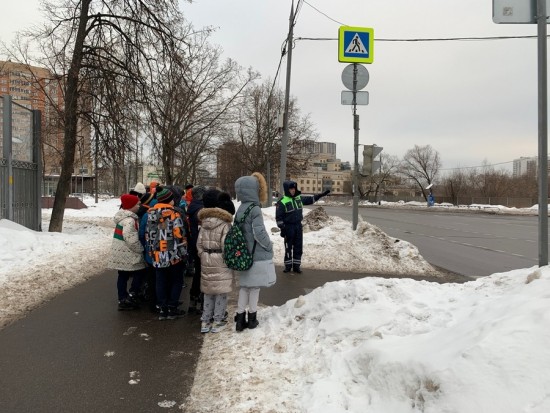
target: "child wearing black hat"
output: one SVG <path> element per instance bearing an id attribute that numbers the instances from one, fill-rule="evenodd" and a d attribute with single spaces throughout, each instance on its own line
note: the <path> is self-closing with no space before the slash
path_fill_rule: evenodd
<path id="1" fill-rule="evenodd" d="M 216 189 L 209 189 L 203 193 L 204 208 L 199 211 L 198 216 L 201 223 L 201 228 L 198 235 L 197 244 L 198 255 L 201 262 L 201 277 L 200 288 L 204 298 L 203 309 L 201 319 L 201 333 L 211 332 L 216 333 L 221 331 L 227 326 L 226 313 L 228 295 L 231 291 L 232 287 L 233 271 L 227 267 L 223 258 L 224 240 L 231 226 L 235 209 L 229 194 L 223 193 Z"/>

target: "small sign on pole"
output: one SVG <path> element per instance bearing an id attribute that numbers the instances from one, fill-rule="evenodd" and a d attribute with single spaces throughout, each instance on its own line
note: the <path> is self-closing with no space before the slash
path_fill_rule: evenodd
<path id="1" fill-rule="evenodd" d="M 499 24 L 533 24 L 537 23 L 537 1 L 529 0 L 493 0 L 493 22 Z M 546 0 L 547 10 L 550 10 L 550 0 Z"/>
<path id="2" fill-rule="evenodd" d="M 369 101 L 369 91 L 355 91 L 356 99 L 355 105 L 368 105 Z M 354 91 L 341 91 L 341 105 L 350 105 L 354 104 L 353 99 Z"/>

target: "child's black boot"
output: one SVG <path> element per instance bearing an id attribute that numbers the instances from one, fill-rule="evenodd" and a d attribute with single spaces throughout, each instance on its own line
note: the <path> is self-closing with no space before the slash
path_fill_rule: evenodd
<path id="1" fill-rule="evenodd" d="M 236 331 L 238 332 L 242 331 L 249 326 L 247 325 L 246 320 L 246 312 L 242 312 L 244 313 L 238 313 L 235 315 L 236 327 Z"/>
<path id="2" fill-rule="evenodd" d="M 249 329 L 253 329 L 257 327 L 259 324 L 259 322 L 257 320 L 257 312 L 251 313 L 253 312 L 249 312 L 248 315 L 248 323 L 247 321 L 248 327 Z"/>

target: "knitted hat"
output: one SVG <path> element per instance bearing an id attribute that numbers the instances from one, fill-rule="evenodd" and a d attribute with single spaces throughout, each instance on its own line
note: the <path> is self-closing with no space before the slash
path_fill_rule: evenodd
<path id="1" fill-rule="evenodd" d="M 150 181 L 149 188 L 150 186 L 150 191 L 151 193 L 155 193 L 156 191 L 156 189 L 159 184 L 157 181 L 152 181 L 151 183 Z"/>
<path id="2" fill-rule="evenodd" d="M 220 208 L 228 212 L 232 215 L 236 214 L 235 213 L 235 206 L 233 202 L 229 193 L 225 192 L 220 192 L 218 196 L 217 203 L 218 208 Z"/>
<path id="3" fill-rule="evenodd" d="M 196 186 L 192 188 L 192 196 L 194 200 L 202 200 L 204 192 L 205 192 L 206 188 L 203 186 Z"/>
<path id="4" fill-rule="evenodd" d="M 202 199 L 205 208 L 213 208 L 218 207 L 218 197 L 220 193 L 220 191 L 216 189 L 209 189 L 204 192 Z"/>
<path id="5" fill-rule="evenodd" d="M 185 186 L 185 190 L 188 190 L 193 188 L 195 186 L 191 184 L 188 184 Z"/>
<path id="6" fill-rule="evenodd" d="M 122 209 L 128 210 L 134 207 L 140 200 L 137 196 L 128 194 L 123 194 L 120 199 L 121 199 L 121 205 Z"/>
<path id="7" fill-rule="evenodd" d="M 155 194 L 159 203 L 169 203 L 173 200 L 174 196 L 173 192 L 169 189 L 165 188 Z"/>
<path id="8" fill-rule="evenodd" d="M 144 205 L 149 205 L 150 202 L 154 199 L 155 195 L 156 194 L 152 193 L 148 192 L 141 196 L 140 201 L 141 204 Z"/>
<path id="9" fill-rule="evenodd" d="M 142 195 L 145 194 L 146 190 L 144 184 L 140 182 L 138 182 L 135 186 L 133 190 L 133 191 Z"/>

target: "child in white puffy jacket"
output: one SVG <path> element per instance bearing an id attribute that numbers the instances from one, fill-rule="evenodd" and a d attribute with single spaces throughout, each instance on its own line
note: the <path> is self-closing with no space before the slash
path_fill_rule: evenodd
<path id="1" fill-rule="evenodd" d="M 124 194 L 121 197 L 121 207 L 114 217 L 115 226 L 109 260 L 107 267 L 118 270 L 117 288 L 118 292 L 118 310 L 127 310 L 139 308 L 138 294 L 139 294 L 146 266 L 143 254 L 143 247 L 138 235 L 139 221 L 136 213 L 139 208 L 139 199 L 136 195 Z M 127 284 L 131 277 L 132 281 L 130 291 L 127 290 Z"/>

